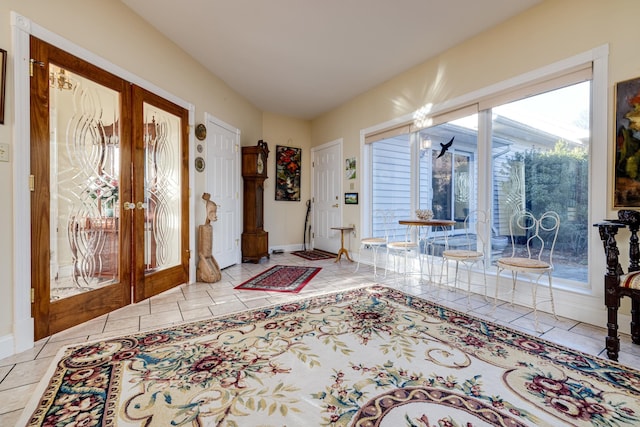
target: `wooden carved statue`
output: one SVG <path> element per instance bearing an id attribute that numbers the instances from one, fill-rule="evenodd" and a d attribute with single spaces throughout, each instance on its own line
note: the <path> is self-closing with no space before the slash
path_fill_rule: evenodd
<path id="1" fill-rule="evenodd" d="M 200 225 L 198 231 L 198 255 L 199 257 L 196 274 L 196 280 L 200 282 L 213 283 L 221 280 L 221 272 L 218 263 L 212 255 L 213 229 L 210 221 L 217 221 L 217 204 L 210 200 L 210 193 L 204 193 L 202 197 L 205 201 L 206 205 L 206 220 L 204 225 Z"/>

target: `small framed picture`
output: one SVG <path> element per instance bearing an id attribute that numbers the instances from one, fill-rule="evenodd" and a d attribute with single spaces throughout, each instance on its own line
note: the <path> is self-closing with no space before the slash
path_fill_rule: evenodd
<path id="1" fill-rule="evenodd" d="M 345 193 L 345 204 L 358 204 L 358 193 Z"/>

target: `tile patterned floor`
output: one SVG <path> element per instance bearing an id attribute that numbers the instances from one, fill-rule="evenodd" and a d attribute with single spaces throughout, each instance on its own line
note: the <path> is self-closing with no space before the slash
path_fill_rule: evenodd
<path id="1" fill-rule="evenodd" d="M 258 264 L 241 264 L 224 269 L 222 281 L 213 284 L 201 283 L 181 286 L 139 303 L 128 306 L 37 342 L 34 348 L 16 355 L 0 360 L 0 426 L 11 426 L 15 424 L 30 396 L 45 373 L 58 350 L 65 345 L 163 327 L 183 322 L 203 319 L 321 293 L 374 283 L 382 283 L 410 294 L 417 295 L 439 303 L 561 344 L 591 354 L 606 357 L 604 346 L 605 329 L 564 318 L 554 319 L 551 315 L 541 314 L 539 319 L 542 332 L 535 332 L 533 312 L 529 308 L 501 303 L 494 311 L 493 304 L 474 294 L 469 297 L 461 291 L 451 291 L 446 288 L 422 282 L 416 277 L 406 279 L 393 274 L 374 280 L 372 267 L 364 265 L 354 274 L 355 265 L 344 260 L 337 264 L 330 260 L 310 261 L 285 253 L 271 256 L 271 260 Z M 232 288 L 273 265 L 309 265 L 323 267 L 317 276 L 297 294 L 256 291 L 237 291 Z M 640 367 L 640 346 L 632 345 L 629 335 L 621 335 L 621 345 L 620 362 L 633 367 Z"/>

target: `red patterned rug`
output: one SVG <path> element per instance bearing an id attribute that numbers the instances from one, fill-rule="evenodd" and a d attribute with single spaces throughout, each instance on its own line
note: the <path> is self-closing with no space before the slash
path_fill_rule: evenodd
<path id="1" fill-rule="evenodd" d="M 298 256 L 307 260 L 322 260 L 335 258 L 337 255 L 332 253 L 320 250 L 314 250 L 300 251 L 295 251 L 291 254 Z"/>
<path id="2" fill-rule="evenodd" d="M 318 267 L 288 266 L 277 265 L 269 269 L 235 287 L 234 289 L 249 290 L 256 290 L 297 293 L 322 269 Z"/>

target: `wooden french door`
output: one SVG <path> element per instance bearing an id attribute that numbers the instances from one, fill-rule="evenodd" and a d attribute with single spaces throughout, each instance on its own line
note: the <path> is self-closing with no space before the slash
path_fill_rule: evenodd
<path id="1" fill-rule="evenodd" d="M 32 74 L 31 83 L 31 170 L 33 186 L 31 195 L 32 307 L 36 340 L 186 282 L 188 277 L 188 243 L 187 112 L 182 108 L 45 42 L 31 37 Z"/>
<path id="2" fill-rule="evenodd" d="M 134 260 L 133 275 L 134 303 L 188 281 L 189 248 L 188 243 L 189 218 L 188 193 L 188 114 L 187 110 L 137 86 L 133 86 L 133 152 L 132 157 L 133 179 L 133 201 L 130 207 L 133 214 L 133 256 Z"/>

